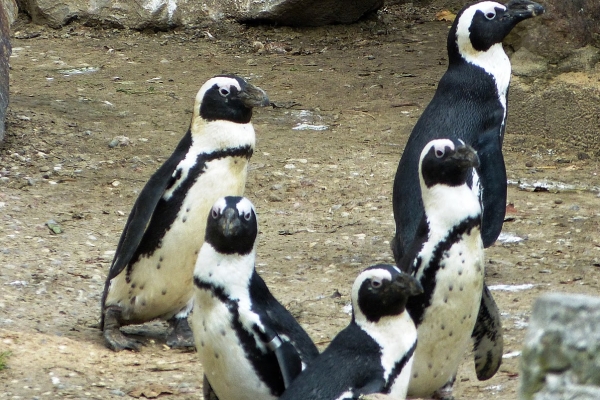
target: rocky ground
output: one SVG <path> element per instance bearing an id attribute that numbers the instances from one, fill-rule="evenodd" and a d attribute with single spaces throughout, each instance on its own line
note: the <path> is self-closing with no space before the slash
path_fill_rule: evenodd
<path id="1" fill-rule="evenodd" d="M 168 157 L 187 128 L 196 91 L 207 78 L 226 71 L 240 74 L 267 91 L 276 107 L 257 110 L 254 119 L 258 140 L 246 192 L 258 209 L 260 224 L 258 269 L 280 301 L 290 309 L 322 349 L 347 322 L 350 286 L 359 271 L 375 262 L 392 262 L 389 242 L 394 228 L 391 206 L 392 180 L 406 139 L 446 68 L 445 39 L 449 23 L 436 21 L 431 11 L 394 6 L 375 18 L 352 25 L 307 29 L 206 25 L 200 29 L 159 32 L 98 30 L 76 25 L 53 31 L 20 21 L 13 27 L 11 69 L 11 98 L 6 141 L 0 151 L 0 352 L 7 367 L 0 372 L 0 399 L 157 397 L 180 399 L 200 398 L 202 369 L 193 352 L 168 349 L 164 344 L 164 327 L 160 322 L 130 329 L 134 332 L 145 331 L 147 345 L 139 352 L 113 353 L 105 348 L 98 327 L 100 297 L 110 261 L 131 206 L 149 175 Z M 510 182 L 507 219 L 501 240 L 486 252 L 487 281 L 502 311 L 505 334 L 505 360 L 497 376 L 485 382 L 476 381 L 471 356 L 466 354 L 454 389 L 458 399 L 515 399 L 519 380 L 519 353 L 533 300 L 545 291 L 597 294 L 600 275 L 599 192 L 600 155 L 596 145 L 562 140 L 587 121 L 575 119 L 557 136 L 522 128 L 521 121 L 512 121 L 510 115 L 504 148 Z M 533 96 L 539 89 L 584 84 L 590 90 L 599 90 L 599 75 L 569 74 L 541 81 L 513 79 L 513 92 Z M 519 119 L 528 117 L 514 93 L 509 107 L 519 109 Z"/>

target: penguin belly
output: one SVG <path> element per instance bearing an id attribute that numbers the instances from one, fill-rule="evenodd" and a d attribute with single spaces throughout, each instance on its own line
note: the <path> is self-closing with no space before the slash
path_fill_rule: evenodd
<path id="1" fill-rule="evenodd" d="M 479 231 L 474 228 L 470 236 L 453 245 L 442 260 L 436 275 L 436 282 L 431 302 L 423 314 L 423 319 L 418 328 L 418 342 L 414 357 L 408 394 L 417 397 L 428 397 L 453 378 L 471 341 L 471 336 L 477 317 L 480 305 L 484 276 L 483 252 Z"/>
<path id="2" fill-rule="evenodd" d="M 141 323 L 158 318 L 167 320 L 192 304 L 193 288 L 193 273 L 198 253 L 203 243 L 207 217 L 212 206 L 218 198 L 228 195 L 243 195 L 247 173 L 247 159 L 227 157 L 207 162 L 204 171 L 197 177 L 196 181 L 184 195 L 185 197 L 174 221 L 163 237 L 160 245 L 153 253 L 142 255 L 131 267 L 128 280 L 126 268 L 111 281 L 105 305 L 117 305 L 121 308 L 123 320 L 130 324 Z"/>
<path id="3" fill-rule="evenodd" d="M 230 400 L 255 400 L 259 399 L 276 400 L 275 396 L 270 395 L 270 389 L 258 378 L 253 366 L 244 351 L 242 345 L 233 327 L 232 315 L 227 305 L 216 299 L 210 291 L 197 289 L 195 299 L 194 311 L 192 315 L 192 325 L 197 352 L 207 378 L 212 388 L 219 399 Z"/>

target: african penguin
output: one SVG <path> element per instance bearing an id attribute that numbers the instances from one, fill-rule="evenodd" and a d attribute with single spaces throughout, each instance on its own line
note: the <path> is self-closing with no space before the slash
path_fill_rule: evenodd
<path id="1" fill-rule="evenodd" d="M 484 250 L 480 232 L 481 224 L 481 206 L 478 196 L 467 184 L 468 179 L 480 162 L 476 153 L 469 145 L 457 145 L 449 139 L 436 139 L 427 144 L 420 155 L 419 179 L 425 212 L 414 242 L 400 266 L 402 270 L 409 272 L 419 281 L 424 290 L 422 294 L 409 298 L 406 307 L 417 327 L 419 342 L 416 349 L 408 392 L 410 396 L 425 397 L 433 394 L 454 378 L 458 367 L 470 342 L 481 300 L 484 276 Z"/>
<path id="2" fill-rule="evenodd" d="M 276 399 L 310 361 L 318 355 L 318 350 L 307 334 L 289 312 L 273 297 L 265 283 L 255 270 L 256 240 L 258 231 L 257 218 L 254 207 L 248 199 L 240 197 L 226 197 L 218 200 L 211 209 L 206 225 L 205 239 L 197 259 L 193 276 L 195 289 L 195 302 L 191 320 L 197 351 L 205 373 L 205 399 L 212 398 L 211 391 L 221 400 L 237 400 Z"/>
<path id="3" fill-rule="evenodd" d="M 107 346 L 116 351 L 124 349 L 138 350 L 141 343 L 122 334 L 120 326 L 144 323 L 158 318 L 167 320 L 173 328 L 167 339 L 168 346 L 194 346 L 187 318 L 192 307 L 193 291 L 193 270 L 202 242 L 207 215 L 216 199 L 227 194 L 243 194 L 247 173 L 247 166 L 255 145 L 255 134 L 251 121 L 253 107 L 269 105 L 269 100 L 263 90 L 234 75 L 219 75 L 208 80 L 197 93 L 190 127 L 170 157 L 150 178 L 134 204 L 118 244 L 106 281 L 102 299 L 101 327 Z"/>
<path id="4" fill-rule="evenodd" d="M 395 266 L 379 264 L 367 268 L 356 279 L 353 285 L 351 294 L 353 310 L 352 320 L 348 326 L 337 334 L 325 351 L 307 367 L 281 396 L 279 400 L 312 400 L 357 399 L 361 395 L 376 393 L 384 393 L 395 399 L 405 399 L 414 352 L 417 344 L 417 332 L 412 319 L 405 310 L 405 304 L 410 297 L 422 293 L 423 289 L 416 279 L 402 272 Z"/>
<path id="5" fill-rule="evenodd" d="M 507 96 L 511 72 L 511 64 L 502 46 L 502 41 L 517 24 L 525 19 L 544 13 L 544 7 L 529 0 L 512 0 L 506 6 L 492 1 L 486 1 L 467 6 L 458 13 L 449 33 L 447 43 L 449 66 L 439 83 L 433 98 L 417 122 L 408 140 L 397 169 L 393 189 L 393 207 L 397 230 L 391 247 L 398 262 L 412 242 L 423 214 L 423 205 L 421 200 L 418 173 L 420 152 L 428 142 L 437 138 L 461 139 L 476 150 L 480 159 L 480 165 L 468 185 L 476 186 L 473 181 L 479 181 L 483 206 L 482 238 L 485 248 L 494 243 L 500 233 L 505 215 L 507 182 L 502 150 L 502 144 L 507 113 Z"/>
<path id="6" fill-rule="evenodd" d="M 421 199 L 418 173 L 420 152 L 429 141 L 443 136 L 454 140 L 461 139 L 477 151 L 480 161 L 479 166 L 467 182 L 479 196 L 483 207 L 482 226 L 482 238 L 484 247 L 490 247 L 500 234 L 505 214 L 507 191 L 506 171 L 502 151 L 502 144 L 507 114 L 507 97 L 511 71 L 510 61 L 502 48 L 502 41 L 519 22 L 544 13 L 544 7 L 529 0 L 512 0 L 505 5 L 489 1 L 481 2 L 466 6 L 457 15 L 448 35 L 447 46 L 449 62 L 448 69 L 439 82 L 435 95 L 417 122 L 410 136 L 398 166 L 393 187 L 393 207 L 396 229 L 391 245 L 397 264 L 401 260 L 414 239 L 423 214 L 423 203 Z M 490 379 L 500 366 L 503 347 L 499 314 L 495 301 L 484 284 L 480 309 L 473 334 L 477 375 L 480 380 Z"/>

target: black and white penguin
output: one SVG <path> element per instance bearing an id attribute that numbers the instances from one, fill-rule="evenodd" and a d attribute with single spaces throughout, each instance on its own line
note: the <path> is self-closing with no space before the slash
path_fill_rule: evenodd
<path id="1" fill-rule="evenodd" d="M 194 269 L 195 302 L 191 320 L 197 351 L 204 370 L 204 399 L 237 400 L 276 399 L 310 361 L 318 355 L 318 351 L 308 335 L 290 313 L 273 297 L 265 283 L 255 270 L 256 242 L 258 227 L 255 209 L 248 199 L 240 197 L 226 197 L 218 200 L 211 209 L 206 226 L 206 235 Z"/>
<path id="2" fill-rule="evenodd" d="M 351 293 L 353 312 L 351 323 L 335 337 L 325 351 L 307 367 L 285 391 L 279 400 L 329 400 L 358 399 L 360 395 L 379 393 L 387 394 L 394 399 L 404 399 L 406 395 L 414 352 L 417 345 L 417 332 L 413 321 L 405 309 L 405 304 L 410 297 L 422 293 L 423 289 L 416 279 L 402 272 L 395 266 L 379 264 L 369 267 L 356 278 Z"/>
<path id="3" fill-rule="evenodd" d="M 480 306 L 484 279 L 484 249 L 481 237 L 481 206 L 478 195 L 470 188 L 467 182 L 480 163 L 476 153 L 469 145 L 457 145 L 449 139 L 436 139 L 427 144 L 420 155 L 419 174 L 422 199 L 425 213 L 413 244 L 400 264 L 401 269 L 411 273 L 420 283 L 424 290 L 422 294 L 409 298 L 406 307 L 417 327 L 419 341 L 415 353 L 408 392 L 410 396 L 429 397 L 454 379 L 459 365 L 469 345 Z"/>
<path id="4" fill-rule="evenodd" d="M 194 345 L 187 318 L 193 303 L 193 270 L 202 242 L 207 215 L 216 199 L 227 194 L 242 195 L 245 187 L 248 162 L 254 151 L 255 134 L 251 121 L 253 107 L 269 105 L 269 100 L 263 90 L 234 75 L 220 75 L 209 79 L 197 93 L 190 127 L 168 160 L 152 175 L 135 202 L 119 241 L 103 291 L 101 327 L 107 346 L 116 351 L 124 349 L 139 350 L 140 342 L 124 335 L 119 328 L 124 325 L 144 323 L 158 318 L 167 320 L 173 329 L 167 338 L 167 344 L 173 347 Z"/>
<path id="5" fill-rule="evenodd" d="M 480 159 L 480 165 L 468 183 L 473 187 L 479 187 L 483 208 L 482 237 L 485 248 L 492 245 L 500 233 L 505 215 L 507 183 L 502 147 L 507 115 L 507 96 L 511 74 L 511 63 L 502 46 L 502 41 L 519 22 L 544 13 L 544 7 L 529 0 L 511 0 L 507 5 L 486 1 L 467 6 L 458 13 L 449 33 L 447 44 L 449 64 L 446 72 L 441 79 L 433 98 L 420 117 L 411 133 L 398 166 L 393 187 L 393 208 L 396 227 L 392 248 L 397 263 L 413 241 L 423 213 L 423 204 L 421 200 L 418 171 L 420 152 L 428 142 L 437 138 L 461 139 L 476 150 Z"/>

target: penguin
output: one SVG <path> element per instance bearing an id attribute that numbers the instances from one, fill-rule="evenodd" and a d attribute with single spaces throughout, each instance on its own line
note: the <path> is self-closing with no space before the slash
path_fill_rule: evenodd
<path id="1" fill-rule="evenodd" d="M 166 162 L 150 177 L 133 206 L 121 236 L 106 280 L 101 303 L 101 327 L 107 347 L 117 351 L 125 349 L 139 350 L 141 342 L 125 335 L 119 328 L 126 325 L 143 323 L 157 319 L 167 320 L 172 329 L 167 338 L 167 345 L 173 347 L 193 346 L 192 332 L 186 319 L 193 305 L 193 272 L 198 252 L 202 245 L 206 216 L 216 199 L 227 194 L 242 194 L 245 186 L 248 162 L 253 153 L 255 145 L 255 133 L 251 121 L 253 107 L 269 105 L 268 96 L 263 90 L 234 75 L 218 75 L 205 82 L 196 95 L 190 127 Z"/>
<path id="2" fill-rule="evenodd" d="M 478 195 L 468 185 L 469 178 L 479 165 L 479 159 L 473 148 L 462 143 L 456 144 L 450 139 L 436 139 L 426 145 L 420 154 L 419 173 L 421 195 L 424 206 L 424 214 L 414 242 L 401 263 L 400 268 L 415 277 L 423 287 L 423 293 L 408 299 L 406 307 L 417 328 L 419 342 L 415 351 L 414 360 L 407 394 L 417 397 L 427 397 L 433 395 L 454 379 L 459 365 L 470 343 L 481 301 L 485 271 L 484 266 L 484 250 L 481 234 L 482 208 Z M 451 390 L 451 384 L 442 395 Z"/>
<path id="3" fill-rule="evenodd" d="M 529 0 L 511 0 L 506 6 L 492 1 L 486 1 L 466 6 L 458 13 L 449 33 L 447 44 L 449 64 L 431 101 L 418 120 L 410 135 L 398 166 L 393 185 L 393 208 L 396 225 L 396 233 L 391 246 L 397 262 L 412 242 L 423 214 L 423 205 L 421 200 L 418 173 L 420 152 L 429 141 L 439 138 L 460 139 L 476 150 L 480 159 L 480 165 L 471 179 L 479 182 L 483 207 L 483 224 L 482 237 L 485 248 L 493 245 L 501 230 L 505 214 L 507 183 L 505 166 L 502 153 L 502 144 L 507 114 L 507 97 L 511 73 L 511 63 L 502 46 L 502 41 L 519 22 L 544 13 L 544 7 Z"/>
<path id="4" fill-rule="evenodd" d="M 482 224 L 482 239 L 484 247 L 490 247 L 500 234 L 504 220 L 507 194 L 507 181 L 502 149 L 507 113 L 507 98 L 511 72 L 511 63 L 502 47 L 502 41 L 519 22 L 546 12 L 540 4 L 527 0 L 511 0 L 505 5 L 490 1 L 481 2 L 465 6 L 457 15 L 448 35 L 447 45 L 449 66 L 439 83 L 433 98 L 413 128 L 397 168 L 393 186 L 393 212 L 397 231 L 390 243 L 396 262 L 399 263 L 414 240 L 424 211 L 420 193 L 419 174 L 419 154 L 428 142 L 443 136 L 453 140 L 460 139 L 476 150 L 480 161 L 479 166 L 469 178 L 468 183 L 478 194 L 483 207 Z M 503 348 L 499 311 L 491 294 L 484 283 L 480 308 L 473 334 L 477 376 L 481 380 L 490 379 L 500 366 Z"/>
<path id="5" fill-rule="evenodd" d="M 290 313 L 277 301 L 255 269 L 256 251 L 258 228 L 256 212 L 249 199 L 241 197 L 229 196 L 220 199 L 214 204 L 207 219 L 205 238 L 196 262 L 193 275 L 194 285 L 194 307 L 191 320 L 198 355 L 204 370 L 204 399 L 236 400 L 277 399 L 305 366 L 318 356 L 318 350 L 308 335 Z"/>
<path id="6" fill-rule="evenodd" d="M 353 312 L 350 324 L 335 336 L 330 345 L 291 383 L 279 400 L 314 400 L 357 399 L 362 395 L 377 393 L 387 394 L 394 399 L 405 399 L 414 353 L 417 343 L 417 332 L 413 321 L 405 308 L 408 298 L 423 293 L 423 289 L 416 279 L 391 265 L 378 264 L 368 268 L 358 275 L 352 287 L 351 293 Z"/>

